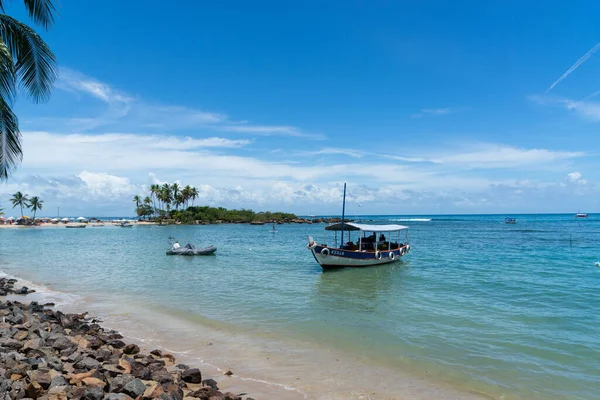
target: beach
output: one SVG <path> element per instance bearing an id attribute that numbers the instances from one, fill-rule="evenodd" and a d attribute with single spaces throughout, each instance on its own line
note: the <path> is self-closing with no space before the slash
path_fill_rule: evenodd
<path id="1" fill-rule="evenodd" d="M 155 349 L 144 355 L 136 344 L 126 344 L 118 332 L 104 329 L 98 325 L 99 321 L 85 314 L 67 314 L 51 310 L 53 303 L 41 305 L 34 301 L 27 303 L 0 300 L 1 331 L 0 346 L 3 350 L 0 359 L 0 393 L 7 394 L 11 399 L 27 397 L 34 399 L 65 399 L 70 398 L 130 400 L 142 398 L 180 399 L 184 398 L 242 400 L 242 396 L 228 392 L 221 393 L 214 379 L 203 379 L 200 369 L 177 363 L 174 355 Z M 31 291 L 24 287 L 16 288 L 17 280 L 2 278 L 0 282 L 0 295 L 24 295 Z M 244 399 L 252 400 L 251 396 Z"/>
<path id="2" fill-rule="evenodd" d="M 100 317 L 105 328 L 114 329 L 147 352 L 157 348 L 175 355 L 180 362 L 198 367 L 224 390 L 240 393 L 245 392 L 255 399 L 484 399 L 593 399 L 597 388 L 595 356 L 600 347 L 594 332 L 596 318 L 590 309 L 597 295 L 593 288 L 599 276 L 593 262 L 598 224 L 573 224 L 571 217 L 531 217 L 529 224 L 520 216 L 518 226 L 506 226 L 496 217 L 446 217 L 444 219 L 388 217 L 385 221 L 410 224 L 412 252 L 401 263 L 369 269 L 351 269 L 322 273 L 304 246 L 308 234 L 318 235 L 324 225 L 280 225 L 275 234 L 266 227 L 245 225 L 176 226 L 138 226 L 131 229 L 64 230 L 26 229 L 2 231 L 1 270 L 37 290 L 31 296 L 41 303 L 51 300 L 60 310 Z M 168 236 L 197 244 L 217 244 L 217 256 L 194 258 L 164 257 Z M 569 246 L 570 234 L 573 247 L 558 256 L 552 253 L 558 243 Z M 34 244 L 38 252 L 13 252 L 23 243 Z M 514 249 L 510 254 L 498 255 L 506 248 Z M 235 373 L 226 379 L 223 374 L 228 369 Z"/>

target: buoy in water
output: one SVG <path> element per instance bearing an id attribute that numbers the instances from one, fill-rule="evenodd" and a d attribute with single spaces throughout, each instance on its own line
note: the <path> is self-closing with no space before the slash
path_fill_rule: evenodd
<path id="1" fill-rule="evenodd" d="M 600 267 L 600 261 L 596 261 L 595 264 L 596 267 Z"/>

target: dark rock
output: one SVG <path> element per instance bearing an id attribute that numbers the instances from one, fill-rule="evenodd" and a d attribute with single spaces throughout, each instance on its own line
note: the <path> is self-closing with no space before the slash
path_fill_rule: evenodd
<path id="1" fill-rule="evenodd" d="M 86 389 L 85 387 L 69 387 L 67 393 L 67 398 L 70 400 L 82 400 L 84 396 Z"/>
<path id="2" fill-rule="evenodd" d="M 223 394 L 223 400 L 242 400 L 242 397 L 234 394 L 230 392 L 227 392 Z"/>
<path id="3" fill-rule="evenodd" d="M 137 378 L 145 380 L 150 380 L 152 375 L 151 371 L 145 366 L 140 362 L 136 361 L 132 363 L 131 364 L 131 375 L 132 375 Z"/>
<path id="4" fill-rule="evenodd" d="M 164 392 L 165 393 L 159 397 L 165 400 L 182 400 L 184 395 L 182 388 L 179 385 L 171 383 L 172 384 L 166 384 L 162 385 L 162 388 Z"/>
<path id="5" fill-rule="evenodd" d="M 190 367 L 184 364 L 178 364 L 177 363 L 176 368 L 183 370 L 187 370 Z"/>
<path id="6" fill-rule="evenodd" d="M 90 357 L 84 357 L 79 361 L 74 364 L 75 368 L 81 368 L 79 369 L 89 370 L 97 368 L 100 366 L 100 362 Z"/>
<path id="7" fill-rule="evenodd" d="M 109 382 L 110 388 L 110 392 L 117 393 L 118 393 L 122 392 L 125 385 L 135 379 L 132 375 L 128 374 L 124 374 L 119 376 L 118 376 L 113 379 Z"/>
<path id="8" fill-rule="evenodd" d="M 216 390 L 219 390 L 218 386 L 216 381 L 212 379 L 206 379 L 201 382 L 203 386 L 207 386 L 212 388 Z"/>
<path id="9" fill-rule="evenodd" d="M 69 384 L 66 379 L 62 376 L 57 376 L 51 380 L 51 382 L 49 386 L 50 388 L 58 386 L 68 386 Z"/>
<path id="10" fill-rule="evenodd" d="M 186 369 L 182 372 L 181 377 L 183 381 L 190 383 L 201 383 L 202 381 L 202 376 L 200 370 L 197 368 L 193 368 L 191 369 Z"/>
<path id="11" fill-rule="evenodd" d="M 217 390 L 214 389 L 210 387 L 205 387 L 197 390 L 188 394 L 187 396 L 197 398 L 201 400 L 213 400 L 222 399 L 223 394 Z"/>
<path id="12" fill-rule="evenodd" d="M 124 393 L 134 398 L 136 398 L 142 394 L 143 394 L 146 389 L 146 387 L 143 382 L 139 379 L 134 379 L 126 384 L 123 388 L 122 393 Z"/>
<path id="13" fill-rule="evenodd" d="M 107 342 L 107 344 L 117 349 L 121 349 L 125 347 L 126 347 L 126 345 L 123 341 L 116 339 L 118 340 L 110 340 L 110 338 Z"/>
<path id="14" fill-rule="evenodd" d="M 229 370 L 225 372 L 224 375 L 229 376 L 233 375 L 233 372 Z"/>
<path id="15" fill-rule="evenodd" d="M 51 383 L 51 379 L 49 374 L 48 371 L 36 370 L 35 371 L 31 371 L 28 375 L 31 382 L 38 382 L 43 388 L 44 389 L 48 389 Z"/>
<path id="16" fill-rule="evenodd" d="M 23 286 L 22 288 L 16 291 L 15 290 L 15 294 L 19 294 L 24 295 L 28 294 L 29 290 L 26 286 Z"/>
<path id="17" fill-rule="evenodd" d="M 152 380 L 157 382 L 161 384 L 173 382 L 173 378 L 171 374 L 165 370 L 161 369 L 152 373 L 151 378 Z"/>
<path id="18" fill-rule="evenodd" d="M 33 381 L 27 385 L 24 392 L 25 396 L 20 397 L 21 399 L 26 396 L 27 397 L 34 399 L 36 399 L 42 395 L 44 390 L 41 385 L 37 382 Z M 14 383 L 13 385 L 13 389 L 14 391 L 16 385 Z"/>
<path id="19" fill-rule="evenodd" d="M 57 339 L 56 339 L 52 345 L 52 347 L 59 350 L 63 350 L 74 347 L 74 343 L 69 340 L 69 339 L 63 336 L 62 336 Z"/>
<path id="20" fill-rule="evenodd" d="M 137 354 L 140 352 L 140 348 L 137 345 L 133 344 L 128 344 L 130 345 L 126 345 L 123 349 L 124 354 Z"/>
<path id="21" fill-rule="evenodd" d="M 83 397 L 84 400 L 102 400 L 104 396 L 104 392 L 102 388 L 98 387 L 93 387 L 95 388 L 90 388 L 85 391 Z"/>
<path id="22" fill-rule="evenodd" d="M 103 400 L 133 400 L 131 397 L 123 393 L 110 393 L 105 396 Z"/>
<path id="23" fill-rule="evenodd" d="M 160 357 L 162 356 L 162 354 L 161 350 L 157 349 L 150 351 L 150 354 L 155 356 Z"/>

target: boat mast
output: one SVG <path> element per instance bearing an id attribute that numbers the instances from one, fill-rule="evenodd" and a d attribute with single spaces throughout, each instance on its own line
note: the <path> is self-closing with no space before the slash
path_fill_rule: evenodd
<path id="1" fill-rule="evenodd" d="M 345 212 L 345 208 L 346 188 L 346 183 L 344 183 L 343 202 L 342 216 L 341 225 L 341 247 L 343 247 L 344 243 L 344 226 Z"/>

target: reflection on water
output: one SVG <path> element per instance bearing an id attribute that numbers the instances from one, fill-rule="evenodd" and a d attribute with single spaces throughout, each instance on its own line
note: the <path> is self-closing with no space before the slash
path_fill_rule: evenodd
<path id="1" fill-rule="evenodd" d="M 370 267 L 353 268 L 325 271 L 319 276 L 315 283 L 315 288 L 312 293 L 311 302 L 319 308 L 326 308 L 332 311 L 376 312 L 383 302 L 387 302 L 392 293 L 396 296 L 401 295 L 401 281 L 397 275 L 402 273 L 403 265 L 401 261 L 396 263 Z"/>

